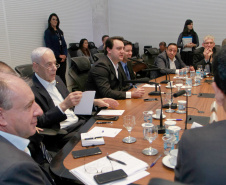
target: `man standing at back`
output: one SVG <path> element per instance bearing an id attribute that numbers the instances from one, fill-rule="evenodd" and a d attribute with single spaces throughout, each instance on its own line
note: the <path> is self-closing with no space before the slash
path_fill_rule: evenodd
<path id="1" fill-rule="evenodd" d="M 216 122 L 206 126 L 185 131 L 179 143 L 179 148 L 177 164 L 175 170 L 175 180 L 185 183 L 192 184 L 213 185 L 211 184 L 218 185 L 225 184 L 226 180 L 225 170 L 226 162 L 226 149 L 225 147 L 226 139 L 225 135 L 226 131 L 226 121 L 225 120 Z M 214 59 L 213 64 L 214 82 L 211 84 L 215 92 L 215 96 L 217 104 L 223 107 L 223 108 L 226 113 L 226 69 L 226 48 L 223 48 L 217 55 Z"/>
<path id="2" fill-rule="evenodd" d="M 27 147 L 29 143 L 28 137 L 32 136 L 36 132 L 37 116 L 40 116 L 43 112 L 37 104 L 34 99 L 34 95 L 29 87 L 25 82 L 14 75 L 0 73 L 0 146 L 1 150 L 0 155 L 0 162 L 1 166 L 0 171 L 0 185 L 14 184 L 33 185 L 49 184 L 54 184 L 54 183 L 48 174 L 41 168 L 36 164 L 30 156 L 30 152 Z"/>
<path id="3" fill-rule="evenodd" d="M 103 57 L 102 57 L 92 66 L 88 76 L 87 85 L 87 90 L 95 90 L 96 92 L 96 96 L 97 98 L 101 98 L 105 97 L 117 99 L 134 98 L 138 98 L 142 97 L 144 93 L 144 89 L 143 88 L 139 88 L 134 91 L 130 92 L 128 92 L 130 85 L 123 82 L 126 80 L 123 75 L 123 70 L 118 64 L 119 62 L 123 60 L 124 52 L 124 47 L 123 40 L 125 40 L 121 37 L 110 37 L 106 42 L 105 52 Z"/>

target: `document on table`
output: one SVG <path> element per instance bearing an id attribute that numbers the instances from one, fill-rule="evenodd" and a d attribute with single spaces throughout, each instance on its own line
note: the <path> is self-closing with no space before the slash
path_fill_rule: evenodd
<path id="1" fill-rule="evenodd" d="M 151 84 L 146 84 L 141 87 L 155 87 L 155 85 L 154 84 L 150 85 Z M 159 87 L 159 85 L 156 86 Z M 160 84 L 160 86 L 161 86 L 161 85 Z"/>
<path id="2" fill-rule="evenodd" d="M 103 109 L 105 110 L 101 110 L 97 115 L 101 115 L 112 116 L 119 116 L 123 114 L 125 110 L 113 110 Z"/>
<path id="3" fill-rule="evenodd" d="M 135 157 L 124 151 L 118 151 L 116 152 L 109 155 L 109 156 L 121 161 L 122 161 L 127 164 L 125 166 L 114 161 L 110 161 L 105 157 L 103 157 L 99 159 L 86 164 L 84 169 L 84 165 L 71 170 L 69 171 L 85 184 L 93 185 L 97 185 L 97 184 L 93 177 L 97 174 L 91 174 L 86 172 L 85 168 L 87 168 L 95 166 L 99 172 L 101 169 L 107 165 L 112 165 L 113 169 L 114 170 L 123 169 L 128 176 L 127 178 L 122 179 L 115 181 L 110 182 L 105 184 L 117 185 L 115 184 L 120 185 L 129 184 L 142 178 L 148 175 L 149 175 L 149 173 L 145 171 L 148 167 L 147 163 Z M 99 166 L 102 164 L 104 166 Z"/>
<path id="4" fill-rule="evenodd" d="M 93 104 L 94 99 L 96 91 L 86 91 L 82 93 L 82 97 L 78 105 L 76 105 L 74 109 L 74 113 L 80 115 L 90 115 L 92 114 Z"/>
<path id="5" fill-rule="evenodd" d="M 122 129 L 115 128 L 101 127 L 95 126 L 93 129 L 88 132 L 88 134 L 95 134 L 99 136 L 108 137 L 115 137 Z"/>

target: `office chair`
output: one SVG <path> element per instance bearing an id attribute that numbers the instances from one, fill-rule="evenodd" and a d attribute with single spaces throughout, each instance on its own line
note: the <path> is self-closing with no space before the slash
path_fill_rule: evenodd
<path id="1" fill-rule="evenodd" d="M 149 181 L 148 185 L 188 185 L 183 183 L 178 182 L 174 182 L 167 180 L 159 178 L 153 178 Z"/>
<path id="2" fill-rule="evenodd" d="M 96 47 L 94 42 L 88 42 L 88 47 L 92 55 L 92 56 L 97 53 L 98 53 L 98 51 L 97 47 Z"/>
<path id="3" fill-rule="evenodd" d="M 71 58 L 71 60 L 74 64 L 72 66 L 69 70 L 69 75 L 73 80 L 72 91 L 85 91 L 85 85 L 88 77 L 88 73 L 91 67 L 91 65 L 89 59 L 86 57 L 83 56 L 79 57 L 75 57 Z"/>
<path id="4" fill-rule="evenodd" d="M 99 58 L 100 59 L 103 55 L 104 57 L 104 53 L 97 53 L 93 55 L 93 58 L 95 62 L 97 62 Z"/>
<path id="5" fill-rule="evenodd" d="M 139 52 L 139 43 L 137 42 L 133 44 L 132 45 L 132 57 L 140 58 L 138 57 L 140 57 Z"/>
<path id="6" fill-rule="evenodd" d="M 23 65 L 20 65 L 15 67 L 16 72 L 22 77 L 26 77 L 30 79 L 32 78 L 33 73 L 32 64 L 27 64 Z"/>
<path id="7" fill-rule="evenodd" d="M 69 43 L 69 45 L 68 52 L 71 58 L 76 57 L 77 57 L 77 51 L 79 48 L 79 43 Z"/>

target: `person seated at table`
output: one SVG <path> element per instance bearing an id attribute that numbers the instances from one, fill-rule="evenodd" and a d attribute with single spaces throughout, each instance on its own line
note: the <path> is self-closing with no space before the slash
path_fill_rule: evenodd
<path id="1" fill-rule="evenodd" d="M 63 129 L 69 133 L 67 135 L 57 138 L 60 148 L 72 137 L 73 137 L 82 126 L 86 120 L 78 118 L 71 109 L 75 106 L 79 104 L 82 96 L 82 92 L 78 91 L 73 92 L 69 93 L 66 87 L 60 78 L 56 74 L 57 67 L 56 63 L 56 59 L 51 49 L 44 47 L 40 47 L 32 51 L 31 57 L 33 65 L 33 69 L 35 73 L 32 78 L 33 84 L 31 88 L 35 96 L 35 100 L 43 110 L 44 114 L 38 118 L 38 126 L 42 128 Z M 114 108 L 118 106 L 118 102 L 115 100 L 107 98 L 102 99 L 94 99 L 94 106 L 103 107 L 110 107 Z M 44 141 L 47 146 L 52 146 L 52 143 L 48 143 L 48 141 Z"/>
<path id="2" fill-rule="evenodd" d="M 225 135 L 226 127 L 226 121 L 223 120 L 206 126 L 185 131 L 179 143 L 179 148 L 177 163 L 175 170 L 175 180 L 185 183 L 192 184 L 203 184 L 207 185 L 218 184 L 225 184 L 226 180 L 225 169 L 226 164 L 225 155 L 226 150 L 224 146 L 226 141 Z M 226 111 L 226 69 L 226 48 L 222 48 L 220 52 L 216 55 L 213 61 L 213 66 L 214 82 L 211 84 L 215 92 L 215 96 L 217 104 L 223 107 L 225 113 Z"/>
<path id="3" fill-rule="evenodd" d="M 90 51 L 88 47 L 88 40 L 84 38 L 85 39 L 81 39 L 79 45 L 79 50 L 77 51 L 77 55 L 78 57 L 83 56 L 85 56 L 89 58 L 91 64 L 95 63 L 94 62 L 94 60 Z"/>
<path id="4" fill-rule="evenodd" d="M 166 42 L 163 41 L 159 43 L 159 53 L 161 53 L 166 50 L 167 46 L 166 48 Z"/>
<path id="5" fill-rule="evenodd" d="M 123 37 L 111 37 L 106 41 L 106 45 L 104 53 L 105 55 L 103 56 L 92 66 L 88 76 L 88 78 L 86 86 L 87 90 L 95 90 L 96 92 L 96 98 L 101 98 L 105 97 L 117 99 L 134 98 L 139 98 L 143 96 L 144 94 L 144 89 L 142 88 L 137 88 L 136 90 L 129 92 L 130 85 L 125 83 L 124 80 L 128 80 L 123 76 L 123 70 L 118 64 L 119 62 L 123 60 L 124 52 L 124 48 Z"/>
<path id="6" fill-rule="evenodd" d="M 103 44 L 97 49 L 100 50 L 104 50 L 106 41 L 109 37 L 108 35 L 103 35 L 102 38 L 102 42 Z"/>
<path id="7" fill-rule="evenodd" d="M 193 64 L 196 70 L 198 67 L 198 65 L 201 65 L 203 69 L 207 68 L 210 72 L 214 72 L 212 70 L 212 62 L 214 57 L 217 53 L 219 50 L 219 49 L 215 47 L 215 39 L 212 35 L 208 35 L 204 37 L 202 45 L 204 47 L 199 48 L 194 51 L 193 62 Z"/>
<path id="8" fill-rule="evenodd" d="M 170 43 L 166 49 L 167 50 L 163 52 L 157 56 L 154 62 L 157 67 L 161 69 L 160 71 L 161 75 L 160 73 L 158 76 L 166 74 L 172 74 L 179 73 L 179 69 L 185 68 L 186 66 L 184 62 L 181 59 L 179 55 L 180 54 L 177 54 L 178 47 L 177 46 L 175 43 Z M 190 70 L 193 71 L 194 69 L 194 67 L 192 66 L 190 66 Z"/>
<path id="9" fill-rule="evenodd" d="M 125 40 L 123 41 L 124 45 L 124 53 L 123 60 L 118 63 L 122 68 L 123 69 L 123 73 L 124 77 L 128 79 L 129 80 L 134 80 L 136 78 L 135 74 L 133 70 L 132 64 L 132 60 L 127 59 L 132 57 L 132 42 Z"/>

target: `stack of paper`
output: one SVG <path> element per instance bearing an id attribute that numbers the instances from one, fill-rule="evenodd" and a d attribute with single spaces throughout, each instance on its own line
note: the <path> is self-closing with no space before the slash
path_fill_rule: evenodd
<path id="1" fill-rule="evenodd" d="M 113 157 L 113 158 L 124 162 L 127 165 L 123 165 L 113 161 L 110 162 L 106 157 L 101 158 L 95 161 L 89 163 L 79 167 L 78 167 L 71 170 L 69 171 L 74 175 L 81 181 L 85 184 L 92 185 L 97 185 L 97 184 L 93 177 L 98 174 L 91 174 L 86 172 L 85 169 L 95 167 L 98 171 L 100 174 L 102 169 L 107 166 L 105 165 L 111 165 L 112 163 L 113 169 L 113 170 L 122 169 L 125 171 L 128 176 L 127 178 L 115 181 L 106 184 L 121 184 L 123 185 L 131 183 L 140 179 L 150 174 L 144 170 L 148 169 L 148 164 L 141 160 L 134 157 L 126 152 L 122 151 L 118 151 L 114 153 L 109 156 Z M 101 167 L 100 163 L 101 164 L 103 165 Z"/>
<path id="2" fill-rule="evenodd" d="M 102 136 L 98 136 L 94 134 L 85 133 L 81 133 L 81 136 L 82 146 L 90 146 L 97 145 L 101 145 L 105 144 L 104 139 Z"/>

